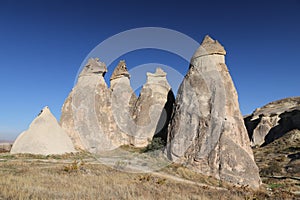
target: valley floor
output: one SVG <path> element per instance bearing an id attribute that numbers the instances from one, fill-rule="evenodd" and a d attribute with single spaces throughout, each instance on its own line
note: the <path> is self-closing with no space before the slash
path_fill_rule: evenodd
<path id="1" fill-rule="evenodd" d="M 122 166 L 119 164 L 111 167 L 101 164 L 92 156 L 88 154 L 75 154 L 58 156 L 11 155 L 7 153 L 0 153 L 0 199 L 295 199 L 300 197 L 290 192 L 285 188 L 272 183 L 264 184 L 259 191 L 253 191 L 247 188 L 242 188 L 234 187 L 219 181 L 211 177 L 206 177 L 195 173 L 181 166 L 172 164 L 165 167 L 159 171 L 148 173 L 130 173 L 122 171 Z"/>

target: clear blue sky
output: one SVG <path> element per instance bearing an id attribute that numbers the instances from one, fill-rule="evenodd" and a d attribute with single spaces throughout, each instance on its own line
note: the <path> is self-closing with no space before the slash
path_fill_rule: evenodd
<path id="1" fill-rule="evenodd" d="M 6 0 L 0 0 L 0 59 L 1 63 L 0 84 L 1 97 L 0 110 L 0 138 L 13 139 L 22 131 L 26 129 L 44 105 L 48 105 L 59 120 L 61 106 L 73 86 L 77 71 L 86 55 L 97 45 L 104 40 L 113 35 L 129 29 L 141 27 L 163 27 L 179 31 L 191 37 L 200 42 L 207 33 L 221 42 L 227 50 L 227 63 L 239 94 L 240 106 L 243 114 L 249 114 L 256 108 L 274 100 L 286 97 L 300 95 L 300 55 L 300 1 L 296 0 L 276 1 L 165 1 L 100 1 L 26 0 L 22 1 Z M 188 67 L 183 61 L 165 53 L 148 51 L 143 53 L 139 52 L 134 56 L 125 57 L 129 69 L 138 63 L 149 62 L 162 62 L 176 68 L 184 74 Z"/>

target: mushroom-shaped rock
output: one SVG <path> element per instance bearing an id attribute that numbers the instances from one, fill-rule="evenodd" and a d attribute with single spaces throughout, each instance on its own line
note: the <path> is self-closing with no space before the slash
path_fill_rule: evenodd
<path id="1" fill-rule="evenodd" d="M 107 86 L 103 77 L 107 71 L 106 65 L 97 58 L 90 58 L 80 73 L 76 84 L 66 99 L 62 107 L 60 122 L 61 126 L 65 130 L 72 140 L 74 144 L 77 149 L 87 150 L 95 147 L 91 147 L 92 141 L 88 142 L 86 138 L 90 138 L 92 140 L 91 136 L 94 136 L 97 141 L 96 133 L 99 129 L 96 114 L 96 100 L 95 98 L 100 91 L 102 98 L 104 104 L 102 106 L 106 106 L 108 103 L 110 95 L 110 92 Z"/>
<path id="2" fill-rule="evenodd" d="M 21 133 L 16 140 L 13 145 L 11 151 L 12 154 L 20 153 L 39 154 L 43 155 L 58 154 L 63 154 L 73 152 L 75 152 L 75 150 L 71 140 L 69 137 L 59 125 L 55 117 L 53 116 L 48 107 L 45 107 L 29 126 L 29 129 Z"/>
<path id="3" fill-rule="evenodd" d="M 104 75 L 107 70 L 105 64 L 96 59 L 91 58 L 85 66 L 80 74 L 76 84 L 67 98 L 62 108 L 62 113 L 60 121 L 62 127 L 69 135 L 77 148 L 85 150 L 94 153 L 112 149 L 118 146 L 120 137 L 112 132 L 112 127 L 114 127 L 111 109 L 111 91 L 108 87 L 104 79 Z"/>
<path id="4" fill-rule="evenodd" d="M 112 95 L 111 94 L 111 99 L 112 113 L 115 126 L 114 132 L 119 134 L 122 139 L 122 144 L 129 144 L 129 141 L 133 133 L 134 124 L 133 117 L 133 111 L 137 98 L 130 84 L 130 75 L 127 69 L 125 61 L 121 60 L 114 70 L 114 71 L 110 79 L 110 83 L 111 87 L 110 87 Z"/>
<path id="5" fill-rule="evenodd" d="M 257 108 L 251 115 L 244 118 L 245 123 L 251 142 L 252 146 L 259 146 L 266 145 L 281 137 L 290 131 L 294 129 L 300 129 L 300 97 L 291 97 L 272 102 L 260 108 Z"/>
<path id="6" fill-rule="evenodd" d="M 130 76 L 130 75 L 127 69 L 126 63 L 125 60 L 121 60 L 118 64 L 116 68 L 115 68 L 113 73 L 110 79 L 111 81 L 116 79 L 119 78 L 124 77 L 128 77 L 129 80 Z"/>
<path id="7" fill-rule="evenodd" d="M 227 181 L 234 184 L 247 185 L 254 188 L 258 188 L 260 184 L 259 170 L 254 161 L 253 153 L 250 147 L 250 143 L 239 107 L 238 98 L 237 93 L 232 80 L 225 63 L 225 51 L 222 45 L 208 36 L 206 36 L 201 45 L 197 50 L 191 60 L 190 68 L 181 85 L 178 91 L 174 107 L 173 116 L 169 126 L 168 135 L 168 142 L 166 150 L 167 156 L 175 162 L 187 164 L 191 168 L 196 171 L 203 174 L 213 176 L 221 180 Z"/>
<path id="8" fill-rule="evenodd" d="M 160 137 L 164 141 L 166 141 L 167 135 L 167 127 L 172 113 L 173 105 L 175 100 L 174 95 L 168 82 L 166 78 L 166 74 L 161 68 L 157 68 L 155 73 L 147 73 L 147 80 L 146 84 L 142 87 L 141 92 L 136 104 L 134 115 L 136 125 L 136 129 L 134 133 L 134 137 L 132 141 L 132 145 L 139 147 L 147 146 L 150 141 L 155 137 Z"/>
<path id="9" fill-rule="evenodd" d="M 226 52 L 224 48 L 217 40 L 213 40 L 209 35 L 206 35 L 200 46 L 195 53 L 194 52 L 193 59 L 194 59 L 198 57 L 209 55 L 213 55 L 215 54 L 222 55 L 226 55 Z"/>
<path id="10" fill-rule="evenodd" d="M 103 77 L 107 71 L 107 69 L 105 63 L 102 62 L 98 59 L 100 58 L 90 58 L 85 66 L 81 72 L 80 75 L 81 76 L 89 75 L 94 74 L 101 74 Z"/>

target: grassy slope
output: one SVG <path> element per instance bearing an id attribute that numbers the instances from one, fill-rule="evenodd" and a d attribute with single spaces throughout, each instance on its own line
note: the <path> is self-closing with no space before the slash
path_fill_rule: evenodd
<path id="1" fill-rule="evenodd" d="M 253 150 L 255 158 L 257 164 L 260 169 L 260 175 L 264 183 L 266 183 L 269 187 L 276 191 L 287 191 L 296 193 L 300 193 L 300 164 L 298 164 L 300 160 L 297 156 L 300 156 L 300 130 L 293 130 L 288 133 L 282 137 L 263 147 L 258 148 Z"/>
<path id="2" fill-rule="evenodd" d="M 59 157 L 19 156 L 12 156 L 8 154 L 0 154 L 0 198 L 7 199 L 246 199 L 251 199 L 257 196 L 264 197 L 268 195 L 263 192 L 254 192 L 245 188 L 234 188 L 224 184 L 220 187 L 220 182 L 210 177 L 206 177 L 196 174 L 181 166 L 175 165 L 168 166 L 161 172 L 156 172 L 152 174 L 127 173 L 98 163 L 87 155 Z"/>
<path id="3" fill-rule="evenodd" d="M 291 159 L 285 156 L 299 152 L 299 141 L 290 135 L 296 135 L 293 133 L 284 137 L 265 147 L 254 150 L 255 157 L 264 183 L 259 191 L 253 191 L 247 188 L 237 188 L 221 182 L 211 177 L 207 177 L 196 173 L 180 165 L 172 164 L 165 167 L 159 171 L 152 173 L 133 173 L 123 172 L 122 169 L 127 166 L 120 162 L 111 167 L 102 164 L 90 154 L 75 154 L 59 156 L 12 155 L 5 153 L 0 153 L 0 199 L 294 199 L 300 198 L 291 192 L 300 191 L 300 181 L 291 179 L 279 179 L 271 178 L 271 176 L 294 176 L 298 173 L 285 172 L 285 168 L 289 163 Z M 125 150 L 132 153 L 136 156 L 145 157 L 138 149 L 125 148 Z M 105 155 L 112 158 L 115 152 L 111 152 L 111 155 Z"/>

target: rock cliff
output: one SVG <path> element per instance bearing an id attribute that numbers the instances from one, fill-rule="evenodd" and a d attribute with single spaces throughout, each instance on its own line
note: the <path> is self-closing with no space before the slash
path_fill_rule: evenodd
<path id="1" fill-rule="evenodd" d="M 121 144 L 129 144 L 130 139 L 134 133 L 134 128 L 135 126 L 133 118 L 133 112 L 137 98 L 130 84 L 130 75 L 127 69 L 125 61 L 121 60 L 114 70 L 114 71 L 110 79 L 110 87 L 112 95 L 111 96 L 111 110 L 113 117 L 113 124 L 115 124 L 114 132 L 122 136 L 123 140 Z"/>

